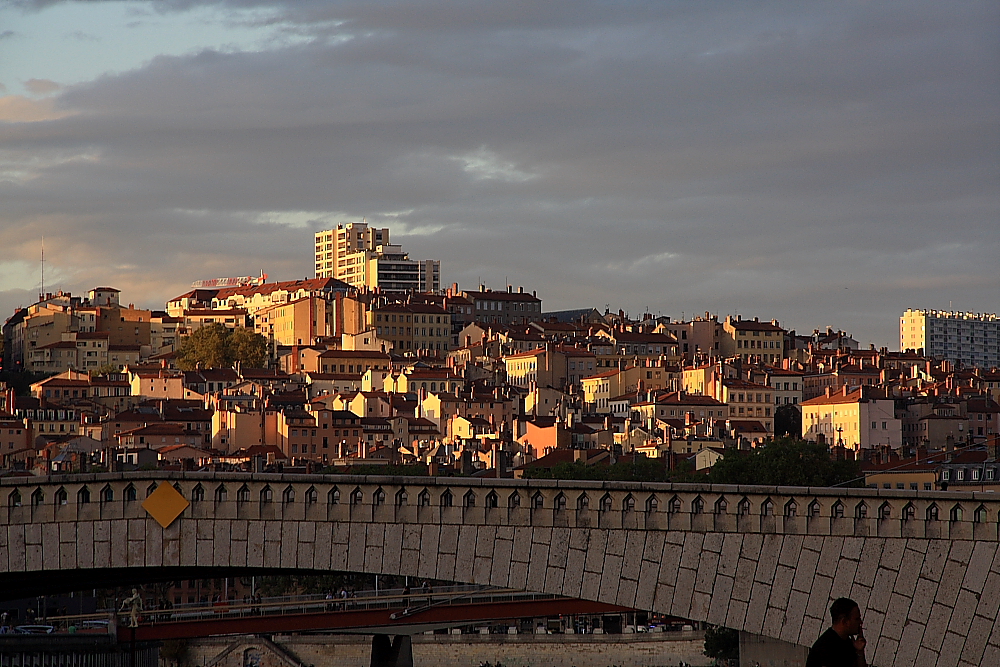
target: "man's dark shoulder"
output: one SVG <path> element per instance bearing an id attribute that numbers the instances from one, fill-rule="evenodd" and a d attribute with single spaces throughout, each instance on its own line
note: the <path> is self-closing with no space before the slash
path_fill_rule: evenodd
<path id="1" fill-rule="evenodd" d="M 852 643 L 841 638 L 833 629 L 829 628 L 814 644 L 809 652 L 806 667 L 853 667 L 856 663 L 856 653 Z"/>

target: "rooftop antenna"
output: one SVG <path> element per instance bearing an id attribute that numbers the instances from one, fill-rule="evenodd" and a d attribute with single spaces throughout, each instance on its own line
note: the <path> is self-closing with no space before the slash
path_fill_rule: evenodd
<path id="1" fill-rule="evenodd" d="M 41 240 L 40 274 L 40 280 L 41 278 L 40 286 L 39 301 L 44 301 L 45 288 L 44 265 L 45 261 L 44 254 L 44 235 L 42 235 Z"/>

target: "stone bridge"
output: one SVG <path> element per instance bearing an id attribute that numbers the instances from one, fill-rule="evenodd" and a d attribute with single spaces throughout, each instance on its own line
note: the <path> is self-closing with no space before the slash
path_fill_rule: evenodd
<path id="1" fill-rule="evenodd" d="M 54 586 L 88 588 L 98 582 L 160 579 L 270 571 L 322 572 L 331 570 L 408 576 L 510 587 L 657 611 L 799 644 L 810 644 L 827 624 L 831 599 L 849 595 L 863 606 L 870 662 L 878 666 L 925 664 L 962 665 L 1000 664 L 1000 557 L 997 552 L 1000 501 L 989 493 L 416 477 L 412 478 L 161 472 L 0 479 L 0 595 L 28 594 Z M 144 510 L 142 502 L 162 484 L 170 484 L 191 503 L 165 529 Z"/>

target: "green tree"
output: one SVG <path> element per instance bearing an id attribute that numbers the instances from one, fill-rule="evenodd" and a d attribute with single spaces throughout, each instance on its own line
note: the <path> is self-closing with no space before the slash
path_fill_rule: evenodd
<path id="1" fill-rule="evenodd" d="M 22 396 L 30 395 L 30 385 L 55 375 L 54 373 L 45 373 L 26 371 L 19 372 L 13 371 L 4 371 L 0 373 L 0 382 L 3 382 L 7 387 L 14 388 L 17 395 Z"/>
<path id="2" fill-rule="evenodd" d="M 246 328 L 229 329 L 221 324 L 215 323 L 200 328 L 182 339 L 178 350 L 177 363 L 182 370 L 193 370 L 197 368 L 230 368 L 239 363 L 245 367 L 263 367 L 267 358 L 268 346 L 264 337 Z"/>
<path id="3" fill-rule="evenodd" d="M 268 344 L 266 338 L 248 328 L 241 327 L 231 330 L 227 343 L 227 347 L 233 363 L 239 361 L 243 367 L 260 368 L 264 366 L 268 355 Z"/>
<path id="4" fill-rule="evenodd" d="M 92 369 L 89 373 L 90 377 L 95 377 L 103 375 L 118 373 L 122 372 L 122 366 L 118 364 L 107 363 L 96 369 Z"/>
<path id="5" fill-rule="evenodd" d="M 739 633 L 735 630 L 719 626 L 720 627 L 710 627 L 705 631 L 704 648 L 704 655 L 719 661 L 735 660 L 739 658 Z"/>
<path id="6" fill-rule="evenodd" d="M 802 433 L 801 426 L 801 413 L 799 409 L 796 405 L 788 404 L 777 408 L 774 413 L 774 433 L 775 437 L 781 437 L 786 435 L 796 438 L 800 438 Z"/>
<path id="7" fill-rule="evenodd" d="M 687 461 L 682 461 L 674 472 L 666 469 L 666 458 L 651 458 L 639 456 L 633 461 L 619 462 L 612 465 L 589 465 L 578 462 L 566 462 L 557 464 L 549 468 L 529 468 L 524 471 L 524 478 L 543 479 L 556 479 L 653 482 L 676 481 L 704 481 L 704 477 L 694 473 L 693 468 Z"/>
<path id="8" fill-rule="evenodd" d="M 854 461 L 832 460 L 826 446 L 789 437 L 783 437 L 749 451 L 730 449 L 716 462 L 706 480 L 712 483 L 802 486 L 829 486 L 851 482 L 854 486 L 863 486 L 862 482 L 855 479 L 859 477 L 859 465 Z"/>

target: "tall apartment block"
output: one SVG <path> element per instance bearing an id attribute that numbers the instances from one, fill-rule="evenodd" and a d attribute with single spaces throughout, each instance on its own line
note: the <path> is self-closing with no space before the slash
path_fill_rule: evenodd
<path id="1" fill-rule="evenodd" d="M 317 278 L 335 278 L 358 288 L 388 292 L 437 292 L 440 288 L 440 260 L 412 260 L 400 245 L 389 244 L 389 228 L 371 228 L 364 222 L 355 222 L 315 233 L 315 269 Z"/>
<path id="2" fill-rule="evenodd" d="M 900 318 L 900 350 L 923 349 L 925 355 L 948 360 L 970 367 L 990 368 L 1000 365 L 1000 318 L 994 313 L 981 313 L 912 309 L 907 309 Z"/>

